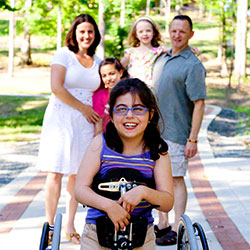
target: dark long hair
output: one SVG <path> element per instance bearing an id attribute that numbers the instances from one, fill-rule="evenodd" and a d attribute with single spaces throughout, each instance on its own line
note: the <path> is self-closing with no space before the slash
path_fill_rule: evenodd
<path id="1" fill-rule="evenodd" d="M 121 63 L 119 59 L 115 57 L 111 57 L 113 58 L 105 58 L 101 63 L 99 67 L 99 73 L 101 78 L 101 82 L 100 86 L 96 91 L 96 92 L 101 89 L 105 88 L 104 81 L 103 83 L 100 71 L 102 66 L 107 65 L 114 65 L 117 71 L 121 71 L 122 69 L 123 75 L 122 73 L 121 79 L 125 79 L 129 77 L 128 73 L 127 71 Z"/>
<path id="2" fill-rule="evenodd" d="M 161 137 L 159 126 L 159 120 L 162 119 L 161 114 L 159 110 L 155 96 L 145 83 L 140 80 L 136 78 L 131 78 L 120 81 L 111 91 L 109 103 L 110 107 L 109 112 L 111 117 L 113 117 L 113 109 L 116 101 L 119 96 L 129 93 L 134 97 L 138 96 L 145 107 L 147 107 L 149 112 L 154 111 L 153 116 L 145 129 L 143 138 L 144 144 L 144 149 L 149 148 L 152 159 L 155 160 L 159 159 L 160 155 L 167 154 L 168 148 L 167 144 Z M 117 152 L 122 153 L 123 149 L 123 144 L 112 121 L 107 124 L 106 131 L 104 134 L 105 139 L 108 147 Z"/>
<path id="3" fill-rule="evenodd" d="M 88 14 L 81 14 L 74 19 L 68 32 L 66 36 L 66 45 L 69 49 L 75 53 L 77 53 L 79 49 L 78 44 L 76 38 L 76 29 L 78 25 L 84 22 L 86 22 L 90 23 L 94 26 L 95 34 L 95 38 L 93 42 L 89 48 L 88 49 L 88 54 L 89 56 L 93 56 L 95 53 L 95 51 L 100 42 L 101 38 L 101 36 L 97 25 L 93 17 Z"/>

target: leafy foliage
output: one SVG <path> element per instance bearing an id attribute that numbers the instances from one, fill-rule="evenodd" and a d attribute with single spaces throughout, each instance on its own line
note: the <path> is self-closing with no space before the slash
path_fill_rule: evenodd
<path id="1" fill-rule="evenodd" d="M 14 11 L 18 10 L 16 8 L 12 8 L 9 4 L 8 2 L 10 2 L 5 0 L 0 0 L 0 9 L 5 10 Z"/>
<path id="2" fill-rule="evenodd" d="M 124 43 L 129 33 L 131 25 L 139 14 L 145 14 L 146 0 L 139 0 L 135 1 L 131 0 L 126 0 L 125 19 L 125 27 L 121 27 L 119 21 L 120 21 L 121 1 L 119 0 L 105 0 L 105 18 L 106 28 L 105 51 L 105 57 L 115 56 L 119 58 L 123 57 L 124 47 Z"/>
<path id="3" fill-rule="evenodd" d="M 25 9 L 27 8 L 22 8 L 21 15 L 24 15 L 24 11 L 30 13 L 22 19 L 22 25 L 28 27 L 31 35 L 41 35 L 51 37 L 51 47 L 55 47 L 57 34 L 57 18 L 59 10 L 59 4 L 61 4 L 62 28 L 62 41 L 64 41 L 67 32 L 74 18 L 78 15 L 82 13 L 88 13 L 94 17 L 98 16 L 97 15 L 97 9 L 91 9 L 87 7 L 86 1 L 76 0 L 63 0 L 65 1 L 59 0 L 33 0 L 31 8 Z M 18 3 L 22 5 L 21 1 Z"/>

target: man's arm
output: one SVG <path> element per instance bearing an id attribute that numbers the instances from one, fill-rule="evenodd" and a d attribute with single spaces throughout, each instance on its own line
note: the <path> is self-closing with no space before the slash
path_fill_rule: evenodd
<path id="1" fill-rule="evenodd" d="M 194 109 L 192 117 L 192 124 L 191 131 L 189 137 L 189 139 L 193 140 L 197 140 L 199 131 L 200 129 L 204 113 L 205 105 L 205 101 L 204 99 L 201 99 L 194 101 Z M 197 152 L 197 143 L 187 141 L 185 149 L 185 156 L 188 158 L 190 158 L 194 156 Z"/>

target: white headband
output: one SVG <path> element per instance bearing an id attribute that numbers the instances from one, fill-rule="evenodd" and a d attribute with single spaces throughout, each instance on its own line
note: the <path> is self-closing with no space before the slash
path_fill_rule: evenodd
<path id="1" fill-rule="evenodd" d="M 153 20 L 148 17 L 144 16 L 139 18 L 134 22 L 134 27 L 138 22 L 143 21 L 149 21 L 154 27 L 155 25 L 155 24 Z"/>

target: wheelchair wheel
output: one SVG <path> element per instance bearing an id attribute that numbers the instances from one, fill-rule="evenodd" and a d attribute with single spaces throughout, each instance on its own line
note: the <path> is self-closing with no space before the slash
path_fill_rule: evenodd
<path id="1" fill-rule="evenodd" d="M 45 250 L 48 246 L 49 230 L 49 223 L 47 222 L 46 221 L 43 225 L 42 233 L 40 243 L 39 250 Z"/>
<path id="2" fill-rule="evenodd" d="M 206 236 L 202 227 L 199 223 L 198 224 L 197 222 L 193 224 L 193 227 L 195 231 L 195 234 L 199 236 L 203 250 L 209 250 L 209 249 L 207 241 Z"/>
<path id="3" fill-rule="evenodd" d="M 51 250 L 59 250 L 60 245 L 61 231 L 62 218 L 62 214 L 57 214 L 56 217 L 55 221 L 53 237 L 52 242 Z"/>
<path id="4" fill-rule="evenodd" d="M 190 219 L 187 215 L 183 214 L 179 220 L 177 238 L 177 249 L 180 250 L 198 250 L 198 247 L 194 230 L 192 223 Z"/>

